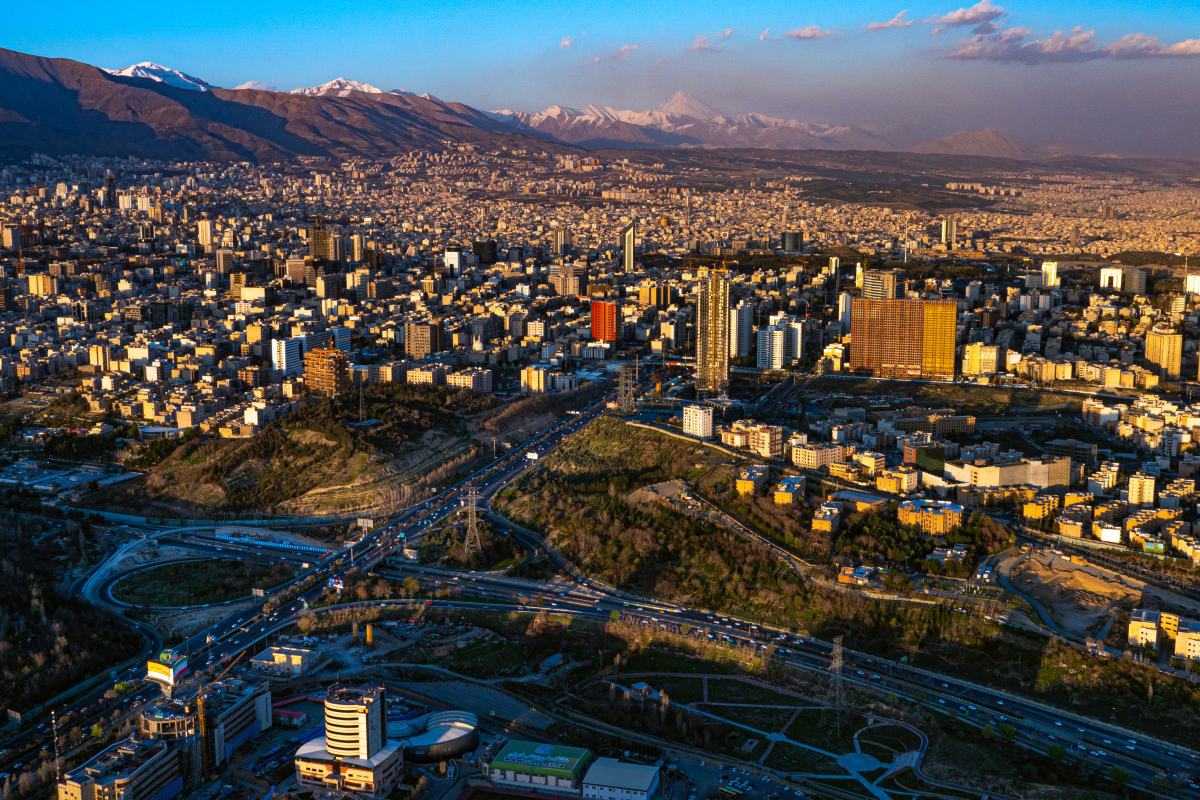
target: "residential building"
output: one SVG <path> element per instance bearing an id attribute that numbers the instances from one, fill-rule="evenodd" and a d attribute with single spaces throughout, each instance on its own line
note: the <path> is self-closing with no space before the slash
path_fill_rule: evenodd
<path id="1" fill-rule="evenodd" d="M 1156 477 L 1140 472 L 1130 477 L 1129 481 L 1127 502 L 1132 506 L 1154 506 Z"/>
<path id="2" fill-rule="evenodd" d="M 955 372 L 957 306 L 954 301 L 860 299 L 852 304 L 850 369 L 879 377 L 954 380 Z"/>
<path id="3" fill-rule="evenodd" d="M 446 386 L 453 388 L 466 389 L 478 393 L 490 393 L 492 389 L 492 371 L 483 369 L 466 369 L 446 376 Z"/>
<path id="4" fill-rule="evenodd" d="M 739 494 L 757 494 L 762 491 L 770 471 L 765 465 L 751 465 L 740 472 L 736 481 L 736 488 Z"/>
<path id="5" fill-rule="evenodd" d="M 730 312 L 730 356 L 744 358 L 749 356 L 752 348 L 753 338 L 754 308 L 748 300 L 743 299 Z"/>
<path id="6" fill-rule="evenodd" d="M 697 311 L 697 335 L 696 356 L 697 372 L 696 391 L 719 395 L 726 393 L 729 377 L 730 323 L 729 274 L 723 267 L 702 267 L 700 271 L 700 293 Z"/>
<path id="7" fill-rule="evenodd" d="M 430 322 L 410 322 L 405 324 L 405 352 L 411 359 L 421 359 L 443 350 L 442 333 L 440 324 L 435 321 Z"/>
<path id="8" fill-rule="evenodd" d="M 804 500 L 806 485 L 806 479 L 803 475 L 786 477 L 776 484 L 773 494 L 774 502 L 778 505 L 801 504 Z"/>
<path id="9" fill-rule="evenodd" d="M 1183 335 L 1164 328 L 1155 328 L 1146 334 L 1145 341 L 1145 359 L 1148 365 L 1154 368 L 1163 380 L 1176 380 L 1180 377 L 1183 342 Z"/>
<path id="10" fill-rule="evenodd" d="M 592 301 L 591 306 L 591 338 L 598 341 L 609 342 L 617 342 L 620 338 L 622 321 L 619 317 L 619 305 L 613 302 Z"/>
<path id="11" fill-rule="evenodd" d="M 863 272 L 862 299 L 892 300 L 903 296 L 901 291 L 905 280 L 906 274 L 904 270 L 884 270 L 870 269 Z"/>
<path id="12" fill-rule="evenodd" d="M 685 434 L 703 439 L 711 439 L 713 434 L 713 408 L 706 406 L 690 405 L 684 407 L 682 416 L 683 430 Z"/>
<path id="13" fill-rule="evenodd" d="M 271 339 L 271 348 L 272 368 L 285 376 L 299 375 L 303 372 L 304 366 L 303 358 L 304 346 L 303 337 L 293 337 L 286 339 Z"/>
<path id="14" fill-rule="evenodd" d="M 1160 621 L 1160 611 L 1153 609 L 1142 608 L 1131 611 L 1127 639 L 1130 645 L 1157 647 Z"/>
<path id="15" fill-rule="evenodd" d="M 348 361 L 345 353 L 333 347 L 310 350 L 305 355 L 305 383 L 311 393 L 331 398 L 350 389 L 349 375 L 347 371 Z"/>
<path id="16" fill-rule="evenodd" d="M 884 470 L 876 477 L 876 488 L 881 491 L 897 494 L 907 494 L 917 490 L 919 483 L 919 473 L 916 468 L 909 466 L 903 466 Z"/>
<path id="17" fill-rule="evenodd" d="M 897 518 L 902 524 L 919 528 L 929 535 L 943 535 L 964 525 L 966 513 L 964 507 L 948 501 L 932 500 L 919 500 L 901 502 L 897 511 Z"/>

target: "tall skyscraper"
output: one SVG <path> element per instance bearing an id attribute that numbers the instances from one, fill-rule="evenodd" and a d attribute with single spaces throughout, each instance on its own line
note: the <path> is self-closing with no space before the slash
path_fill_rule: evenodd
<path id="1" fill-rule="evenodd" d="M 957 307 L 956 301 L 932 301 L 860 298 L 852 304 L 850 362 L 851 369 L 865 371 L 876 377 L 915 378 L 939 380 L 953 380 L 955 373 L 955 346 Z"/>
<path id="2" fill-rule="evenodd" d="M 1055 261 L 1048 261 L 1043 263 L 1041 268 L 1042 276 L 1042 286 L 1045 288 L 1056 288 L 1060 286 L 1060 279 L 1058 275 L 1058 263 Z"/>
<path id="3" fill-rule="evenodd" d="M 206 249 L 212 246 L 214 242 L 214 223 L 210 220 L 202 219 L 197 222 L 197 236 L 199 244 Z"/>
<path id="4" fill-rule="evenodd" d="M 748 357 L 751 351 L 753 328 L 754 309 L 747 299 L 742 299 L 737 306 L 730 311 L 730 357 Z"/>
<path id="5" fill-rule="evenodd" d="M 569 230 L 561 228 L 556 228 L 553 232 L 553 251 L 554 255 L 564 257 L 570 255 L 572 242 L 572 236 Z"/>
<path id="6" fill-rule="evenodd" d="M 956 245 L 956 221 L 953 216 L 943 220 L 941 224 L 941 243 L 946 244 L 950 249 L 954 249 Z"/>
<path id="7" fill-rule="evenodd" d="M 1180 370 L 1183 336 L 1166 328 L 1155 328 L 1146 334 L 1145 345 L 1145 361 L 1157 370 L 1161 378 L 1170 379 L 1178 379 L 1180 375 Z"/>
<path id="8" fill-rule="evenodd" d="M 721 394 L 728 389 L 730 335 L 729 326 L 730 320 L 729 277 L 724 267 L 705 267 L 700 269 L 701 288 L 697 312 L 698 324 L 696 355 L 697 372 L 696 387 L 698 391 Z"/>
<path id="9" fill-rule="evenodd" d="M 792 231 L 784 231 L 781 235 L 781 249 L 787 252 L 801 252 L 804 248 L 804 237 L 802 232 Z"/>
<path id="10" fill-rule="evenodd" d="M 631 221 L 621 232 L 621 239 L 623 270 L 626 273 L 633 273 L 635 268 L 634 259 L 636 240 L 636 221 Z"/>
<path id="11" fill-rule="evenodd" d="M 220 249 L 216 251 L 216 263 L 218 274 L 225 275 L 230 274 L 233 270 L 233 251 L 224 249 Z"/>
<path id="12" fill-rule="evenodd" d="M 607 342 L 616 342 L 619 338 L 619 326 L 621 322 L 618 318 L 618 303 L 612 302 L 592 301 L 591 306 L 591 334 L 593 340 Z"/>
<path id="13" fill-rule="evenodd" d="M 851 310 L 853 299 L 851 295 L 847 292 L 840 292 L 838 299 L 838 316 L 842 329 L 843 334 L 849 332 L 851 324 Z"/>

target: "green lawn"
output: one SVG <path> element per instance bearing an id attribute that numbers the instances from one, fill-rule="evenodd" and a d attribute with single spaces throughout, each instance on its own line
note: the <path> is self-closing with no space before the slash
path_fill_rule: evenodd
<path id="1" fill-rule="evenodd" d="M 286 582 L 295 576 L 297 570 L 293 565 L 281 563 L 263 564 L 225 559 L 178 562 L 136 572 L 121 580 L 113 586 L 112 594 L 117 600 L 135 605 L 166 606 L 189 606 L 224 602 L 249 596 L 254 588 L 269 589 Z"/>

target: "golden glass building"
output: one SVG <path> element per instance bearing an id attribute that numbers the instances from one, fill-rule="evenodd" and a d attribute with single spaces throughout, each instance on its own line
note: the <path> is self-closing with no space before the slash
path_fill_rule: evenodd
<path id="1" fill-rule="evenodd" d="M 867 372 L 876 377 L 951 380 L 955 378 L 955 355 L 957 304 L 953 301 L 938 301 L 871 299 L 857 298 L 851 303 L 850 369 Z"/>

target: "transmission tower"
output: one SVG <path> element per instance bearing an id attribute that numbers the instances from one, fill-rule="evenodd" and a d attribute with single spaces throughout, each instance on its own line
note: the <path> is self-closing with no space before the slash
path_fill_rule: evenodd
<path id="1" fill-rule="evenodd" d="M 634 376 L 635 368 L 629 365 L 622 365 L 618 374 L 618 396 L 617 400 L 618 414 L 632 414 L 636 409 L 634 387 Z"/>
<path id="2" fill-rule="evenodd" d="M 839 738 L 842 721 L 842 716 L 846 709 L 842 679 L 843 659 L 843 638 L 839 636 L 833 640 L 833 647 L 829 669 L 830 675 L 830 681 L 826 699 L 827 707 L 823 710 L 819 724 L 821 728 L 832 727 Z"/>
<path id="3" fill-rule="evenodd" d="M 481 552 L 482 548 L 478 527 L 476 512 L 477 491 L 475 486 L 471 485 L 468 496 L 468 513 L 467 530 L 465 540 L 465 549 L 468 554 L 475 554 Z"/>

